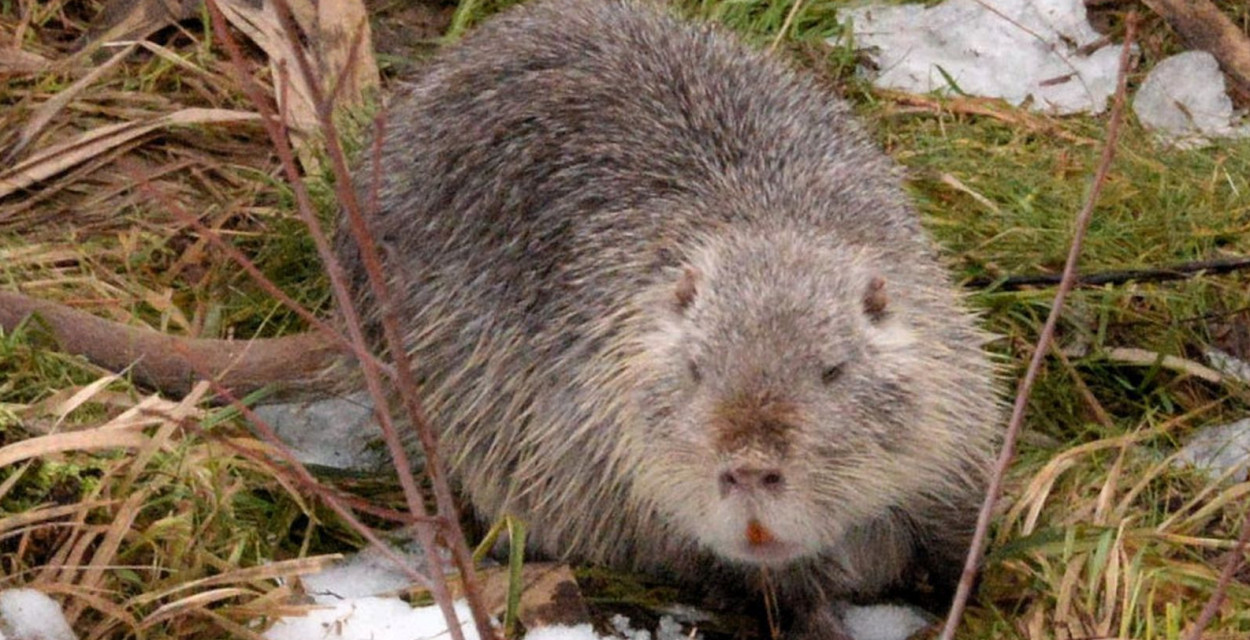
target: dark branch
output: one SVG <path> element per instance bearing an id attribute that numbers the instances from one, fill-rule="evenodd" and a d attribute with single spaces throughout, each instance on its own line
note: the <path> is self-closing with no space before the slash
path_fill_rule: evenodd
<path id="1" fill-rule="evenodd" d="M 1154 269 L 1129 269 L 1090 273 L 1077 276 L 1076 285 L 1093 286 L 1109 284 L 1123 284 L 1129 282 L 1158 282 L 1185 279 L 1202 275 L 1216 275 L 1230 273 L 1250 268 L 1250 257 L 1236 257 L 1183 263 Z M 965 287 L 974 289 L 1015 290 L 1033 286 L 1053 286 L 1059 284 L 1062 278 L 1062 274 L 1028 274 L 999 278 L 983 276 L 970 279 L 964 283 Z"/>
<path id="2" fill-rule="evenodd" d="M 1066 298 L 1076 281 L 1076 270 L 1086 233 L 1102 188 L 1105 183 L 1114 159 L 1123 115 L 1128 76 L 1131 66 L 1131 53 L 1138 20 L 1136 12 L 1130 12 L 1127 17 L 1125 38 L 1120 57 L 1117 85 L 1100 161 L 1084 205 L 1077 215 L 1062 278 L 1023 379 L 1019 383 L 1012 412 L 977 521 L 975 531 L 951 607 L 940 636 L 940 640 L 953 640 L 969 598 L 988 543 L 988 532 L 995 505 L 1002 491 L 1007 469 L 1013 459 L 1015 444 L 1022 427 L 1029 396 L 1050 346 Z"/>

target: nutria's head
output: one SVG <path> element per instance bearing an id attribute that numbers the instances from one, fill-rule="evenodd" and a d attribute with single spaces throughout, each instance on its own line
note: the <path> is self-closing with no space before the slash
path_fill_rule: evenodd
<path id="1" fill-rule="evenodd" d="M 933 369 L 944 348 L 939 337 L 919 335 L 908 305 L 912 286 L 891 280 L 896 271 L 869 253 L 786 232 L 705 243 L 658 287 L 647 309 L 652 327 L 642 338 L 647 381 L 637 399 L 643 418 L 629 436 L 645 457 L 631 480 L 636 499 L 650 501 L 674 529 L 724 558 L 760 564 L 782 564 L 819 553 L 837 543 L 851 527 L 862 525 L 917 493 L 944 481 L 955 440 L 935 413 L 942 371 Z"/>

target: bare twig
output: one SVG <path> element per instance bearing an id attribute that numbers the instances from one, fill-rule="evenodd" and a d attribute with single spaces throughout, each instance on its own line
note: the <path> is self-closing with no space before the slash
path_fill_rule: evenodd
<path id="1" fill-rule="evenodd" d="M 235 391 L 217 383 L 213 372 L 201 367 L 194 358 L 189 358 L 190 366 L 198 368 L 198 378 L 209 381 L 215 393 L 243 415 L 249 422 L 274 449 L 282 462 L 286 463 L 285 472 L 298 486 L 321 499 L 350 526 L 422 587 L 433 590 L 432 579 L 413 568 L 374 533 L 372 529 L 357 518 L 347 504 L 353 502 L 351 498 L 340 495 L 320 482 L 296 458 L 268 424 L 237 399 Z M 258 285 L 286 306 L 309 321 L 322 338 L 343 343 L 360 361 L 373 360 L 378 367 L 386 366 L 375 359 L 369 351 L 351 343 L 337 330 L 314 315 L 280 289 L 269 279 L 244 255 L 177 203 L 175 199 L 166 197 L 154 187 L 147 177 L 136 174 L 130 176 L 142 193 L 160 203 L 177 218 L 190 225 L 247 271 Z M 241 456 L 268 466 L 278 473 L 284 473 L 283 469 L 255 452 L 218 439 Z M 415 521 L 425 528 L 439 524 L 438 517 L 419 516 Z M 213 436 L 184 420 L 179 420 L 182 424 L 204 435 Z M 407 514 L 401 521 L 407 524 L 415 523 L 412 514 Z M 392 513 L 374 512 L 372 515 L 394 519 Z"/>
<path id="2" fill-rule="evenodd" d="M 347 215 L 348 227 L 357 246 L 381 320 L 385 340 L 395 364 L 396 380 L 400 399 L 425 453 L 427 474 L 431 482 L 438 511 L 445 519 L 444 536 L 460 575 L 463 594 L 468 604 L 480 637 L 489 639 L 494 633 L 474 574 L 472 556 L 458 521 L 458 511 L 438 451 L 437 438 L 421 404 L 404 337 L 383 269 L 379 252 L 352 184 L 346 156 L 339 142 L 331 101 L 325 95 L 314 68 L 302 48 L 296 48 L 296 58 L 309 89 L 326 142 L 327 153 L 332 163 L 337 201 Z M 412 511 L 424 515 L 425 509 L 397 430 L 389 433 L 383 432 Z M 459 626 L 449 597 L 445 603 L 440 599 L 440 604 L 454 638 L 458 639 Z M 289 34 L 295 34 L 294 19 L 285 1 L 277 0 L 276 8 Z M 432 563 L 436 561 L 434 531 L 417 528 Z M 386 396 L 374 394 L 375 401 L 383 409 L 386 405 Z M 374 148 L 374 171 L 380 170 L 377 160 L 380 149 Z M 340 305 L 351 306 L 352 300 L 340 298 Z M 375 131 L 375 141 L 380 139 L 382 132 L 381 127 Z M 435 576 L 436 583 L 441 582 L 441 576 Z M 375 172 L 374 186 L 379 181 Z M 354 46 L 350 53 L 354 55 L 357 50 Z"/>
<path id="3" fill-rule="evenodd" d="M 379 257 L 351 186 L 351 176 L 338 141 L 330 103 L 303 48 L 295 46 L 295 60 L 318 116 L 335 173 L 336 195 L 361 254 L 375 299 L 383 311 L 382 327 L 396 363 L 394 381 L 426 452 L 426 469 L 434 486 L 441 532 L 450 545 L 479 636 L 488 637 L 494 635 L 472 575 L 472 566 L 444 472 L 440 468 L 434 437 L 416 399 L 416 389 L 396 317 L 389 310 L 389 296 Z M 245 72 L 245 65 L 237 45 L 226 32 L 224 17 L 213 1 L 209 3 L 216 31 L 220 31 L 243 88 L 260 112 L 296 198 L 296 204 L 330 278 L 330 284 L 345 328 L 355 349 L 367 349 L 360 312 L 355 309 L 342 265 L 337 262 L 302 181 L 284 127 Z M 380 368 L 371 358 L 359 361 L 366 388 L 375 401 L 375 413 L 411 513 L 426 521 L 425 501 L 389 410 L 389 399 Z M 432 581 L 431 590 L 446 620 L 452 640 L 462 640 L 462 634 L 436 544 L 437 531 L 431 526 L 416 526 L 416 532 L 425 548 Z M 287 2 L 278 0 L 274 3 L 286 34 L 295 42 L 299 33 Z M 279 81 L 279 92 L 286 86 Z"/>
<path id="4" fill-rule="evenodd" d="M 301 176 L 282 119 L 277 116 L 246 70 L 246 63 L 237 43 L 229 34 L 224 16 L 214 1 L 208 3 L 215 31 L 221 35 L 242 88 L 257 108 L 294 193 L 298 211 L 308 230 L 329 277 L 332 290 L 348 336 L 356 349 L 368 350 L 360 314 L 352 305 L 353 300 L 342 265 L 336 260 Z M 424 501 L 388 408 L 388 398 L 381 370 L 367 358 L 359 363 L 366 388 L 375 401 L 375 412 L 411 513 L 424 517 L 426 513 Z M 432 580 L 431 590 L 448 624 L 448 629 L 453 640 L 463 640 L 463 634 L 453 607 L 449 588 L 442 568 L 443 560 L 436 550 L 436 531 L 429 526 L 417 526 L 417 532 L 425 549 Z M 355 207 L 357 214 L 349 216 L 355 234 L 359 214 L 350 188 L 341 188 L 351 182 L 340 152 L 331 154 L 335 161 L 336 183 L 340 188 L 338 195 L 351 194 L 339 202 L 348 213 Z M 301 48 L 295 47 L 302 75 L 316 92 L 314 101 L 325 125 L 330 111 L 319 83 Z M 493 637 L 493 632 L 480 601 L 471 600 L 470 605 L 481 638 Z M 275 4 L 289 38 L 298 39 L 289 7 L 280 1 Z M 448 521 L 443 530 L 449 540 L 462 536 L 458 522 Z M 332 126 L 325 131 L 331 150 L 337 149 L 336 134 Z M 372 247 L 372 243 L 359 240 L 363 253 Z M 404 351 L 402 347 L 391 351 L 398 359 Z M 445 516 L 456 511 L 443 509 L 440 498 L 440 510 Z M 431 474 L 436 486 L 442 474 Z M 462 580 L 470 580 L 470 574 L 462 572 Z M 407 369 L 407 363 L 401 360 L 400 369 Z M 431 468 L 437 461 L 436 457 L 428 461 Z M 278 85 L 277 91 L 284 90 L 281 81 Z M 404 388 L 404 377 L 398 383 Z M 373 280 L 373 269 L 368 269 Z"/>
<path id="5" fill-rule="evenodd" d="M 1075 285 L 1093 286 L 1109 284 L 1123 284 L 1129 282 L 1155 282 L 1185 279 L 1202 275 L 1213 275 L 1230 273 L 1250 269 L 1250 256 L 1187 262 L 1158 268 L 1118 270 L 1084 274 L 1077 276 Z M 1008 277 L 1001 279 L 983 276 L 970 279 L 964 283 L 965 287 L 980 289 L 991 287 L 995 290 L 1015 290 L 1031 286 L 1043 286 L 1060 284 L 1062 274 L 1028 274 Z"/>
<path id="6" fill-rule="evenodd" d="M 970 596 L 975 577 L 984 555 L 991 515 L 1001 492 L 1007 468 L 1013 458 L 1015 443 L 1021 429 L 1029 395 L 1051 344 L 1054 332 L 1066 298 L 1076 281 L 1076 270 L 1083 244 L 1083 240 L 1100 193 L 1108 175 L 1114 158 L 1124 108 L 1127 79 L 1130 66 L 1132 46 L 1137 27 L 1137 14 L 1131 11 L 1127 18 L 1127 30 L 1119 62 L 1118 83 L 1101 159 L 1084 205 L 1076 218 L 1074 232 L 1060 285 L 1023 379 L 1018 388 L 1011 416 L 998 459 L 977 520 L 977 525 L 953 603 L 941 635 L 940 640 L 952 640 Z"/>
<path id="7" fill-rule="evenodd" d="M 1215 617 L 1225 597 L 1229 586 L 1235 573 L 1241 564 L 1250 539 L 1250 508 L 1247 508 L 1245 516 L 1241 524 L 1241 530 L 1236 545 L 1230 553 L 1217 583 L 1215 591 L 1207 602 L 1195 623 L 1186 636 L 1184 640 L 1201 640 L 1203 631 Z"/>

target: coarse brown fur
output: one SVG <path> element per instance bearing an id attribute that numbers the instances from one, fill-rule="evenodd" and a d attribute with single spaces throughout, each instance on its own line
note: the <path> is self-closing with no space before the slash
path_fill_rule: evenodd
<path id="1" fill-rule="evenodd" d="M 629 0 L 540 0 L 499 15 L 438 55 L 421 76 L 392 101 L 381 133 L 380 175 L 364 161 L 357 185 L 366 203 L 377 193 L 378 210 L 372 224 L 432 422 L 440 428 L 442 452 L 463 494 L 483 519 L 515 515 L 529 522 L 531 547 L 548 556 L 664 574 L 696 583 L 711 576 L 749 589 L 763 564 L 786 600 L 811 610 L 794 627 L 809 637 L 837 637 L 827 620 L 833 598 L 873 598 L 921 579 L 946 588 L 958 577 L 1000 422 L 992 371 L 976 329 L 900 188 L 896 169 L 862 132 L 844 103 L 808 79 L 714 27 L 683 22 L 654 7 Z M 376 335 L 379 320 L 355 246 L 341 237 L 337 247 Z"/>

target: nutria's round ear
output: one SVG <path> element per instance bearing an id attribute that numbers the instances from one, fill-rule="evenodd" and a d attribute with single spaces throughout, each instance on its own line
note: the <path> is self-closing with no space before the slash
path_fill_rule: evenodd
<path id="1" fill-rule="evenodd" d="M 701 273 L 693 267 L 687 266 L 678 280 L 673 291 L 676 310 L 680 312 L 685 312 L 693 302 L 697 294 L 698 287 L 702 278 Z"/>
<path id="2" fill-rule="evenodd" d="M 880 276 L 874 276 L 870 281 L 865 291 L 863 299 L 863 306 L 864 312 L 872 322 L 876 323 L 884 319 L 888 312 L 888 297 L 885 287 L 885 279 Z"/>

